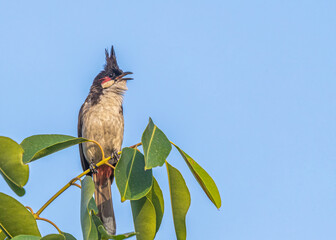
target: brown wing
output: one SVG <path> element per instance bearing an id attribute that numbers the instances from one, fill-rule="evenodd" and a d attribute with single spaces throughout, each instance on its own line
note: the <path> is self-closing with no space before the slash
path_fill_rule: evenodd
<path id="1" fill-rule="evenodd" d="M 84 171 L 88 169 L 89 169 L 90 166 L 88 162 L 85 157 L 84 153 L 83 152 L 83 148 L 82 144 L 79 144 L 79 150 L 81 162 L 82 167 Z M 83 104 L 79 112 L 78 121 L 78 137 L 82 137 L 82 113 L 84 104 Z M 91 173 L 90 173 L 87 175 L 91 175 Z"/>

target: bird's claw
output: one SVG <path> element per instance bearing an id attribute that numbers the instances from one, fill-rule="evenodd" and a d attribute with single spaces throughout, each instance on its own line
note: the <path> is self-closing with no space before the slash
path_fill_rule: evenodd
<path id="1" fill-rule="evenodd" d="M 97 166 L 92 160 L 90 164 L 89 163 L 89 168 L 91 172 L 91 173 L 95 174 L 99 171 L 97 171 Z"/>
<path id="2" fill-rule="evenodd" d="M 112 151 L 111 161 L 112 159 L 112 164 L 114 167 L 117 163 L 120 157 L 121 156 L 117 154 L 119 153 L 115 151 L 113 153 Z"/>

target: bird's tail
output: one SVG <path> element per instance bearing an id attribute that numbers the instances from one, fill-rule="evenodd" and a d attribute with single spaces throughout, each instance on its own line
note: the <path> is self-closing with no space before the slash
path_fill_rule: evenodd
<path id="1" fill-rule="evenodd" d="M 112 174 L 111 167 L 105 168 L 106 165 L 102 165 L 104 166 L 99 167 L 97 173 L 93 175 L 95 186 L 95 201 L 98 208 L 98 215 L 102 222 L 105 228 L 110 235 L 115 235 L 116 231 L 116 223 L 115 218 L 112 201 L 111 185 L 113 180 L 113 175 L 111 178 L 110 172 Z"/>

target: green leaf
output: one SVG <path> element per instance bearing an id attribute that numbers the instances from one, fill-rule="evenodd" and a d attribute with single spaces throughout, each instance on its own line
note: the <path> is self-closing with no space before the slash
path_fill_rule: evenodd
<path id="1" fill-rule="evenodd" d="M 211 177 L 198 163 L 182 150 L 177 146 L 174 143 L 174 145 L 180 153 L 187 164 L 192 173 L 208 197 L 218 209 L 221 207 L 221 198 L 217 187 L 214 181 Z"/>
<path id="2" fill-rule="evenodd" d="M 144 170 L 145 163 L 143 154 L 135 149 L 131 148 L 124 148 L 122 151 L 120 160 L 118 162 L 115 168 L 115 175 L 116 183 L 120 193 L 122 202 L 126 200 L 136 200 L 141 198 L 147 194 L 150 191 L 152 183 L 152 170 Z"/>
<path id="3" fill-rule="evenodd" d="M 98 213 L 97 208 L 97 206 L 93 207 L 93 197 L 92 197 L 95 190 L 95 187 L 91 177 L 87 176 L 82 180 L 81 197 L 81 209 L 80 214 L 82 230 L 83 235 L 83 239 L 86 240 L 98 239 L 98 232 L 92 216 L 96 213 Z"/>
<path id="4" fill-rule="evenodd" d="M 120 240 L 128 238 L 133 236 L 137 233 L 128 233 L 117 235 L 112 235 L 108 234 L 102 222 L 99 217 L 94 214 L 92 216 L 95 224 L 98 230 L 98 239 L 106 240 L 107 239 L 113 239 Z"/>
<path id="5" fill-rule="evenodd" d="M 157 233 L 160 227 L 162 220 L 164 212 L 164 201 L 162 192 L 160 187 L 155 178 L 153 176 L 153 184 L 151 190 L 145 197 L 147 197 L 152 203 L 155 209 L 156 217 L 156 233 Z"/>
<path id="6" fill-rule="evenodd" d="M 36 221 L 32 214 L 19 202 L 13 198 L 3 193 L 0 193 L 0 224 L 4 231 L 8 232 L 12 237 L 19 235 L 28 235 L 41 236 L 39 230 L 38 230 Z"/>
<path id="7" fill-rule="evenodd" d="M 134 224 L 136 232 L 138 233 L 137 238 L 139 240 L 149 240 L 154 239 L 155 236 L 160 227 L 163 216 L 164 208 L 164 202 L 162 192 L 155 178 L 153 176 L 153 183 L 151 189 L 146 196 L 138 200 L 132 200 L 131 204 Z"/>
<path id="8" fill-rule="evenodd" d="M 21 143 L 22 148 L 24 149 L 23 162 L 27 163 L 40 158 L 69 147 L 77 144 L 90 141 L 84 138 L 78 138 L 66 135 L 49 134 L 51 135 L 45 134 L 47 135 L 37 135 L 31 136 L 23 140 Z"/>
<path id="9" fill-rule="evenodd" d="M 98 232 L 99 231 L 101 235 L 101 239 L 108 239 L 121 240 L 129 238 L 137 234 L 134 232 L 128 233 L 117 235 L 110 235 L 108 234 L 103 226 L 104 225 L 100 225 L 98 228 Z"/>
<path id="10" fill-rule="evenodd" d="M 25 189 L 16 185 L 12 182 L 6 177 L 3 174 L 4 179 L 12 190 L 19 196 L 23 196 L 25 193 Z"/>
<path id="11" fill-rule="evenodd" d="M 20 235 L 13 238 L 12 240 L 66 240 L 65 236 L 58 234 L 50 234 L 48 235 L 47 235 L 41 238 L 41 237 L 29 235 Z"/>
<path id="12" fill-rule="evenodd" d="M 88 205 L 88 209 L 92 210 L 93 212 L 97 214 L 98 213 L 98 209 L 95 201 L 94 198 L 90 198 L 92 199 L 90 200 Z"/>
<path id="13" fill-rule="evenodd" d="M 1 229 L 0 227 L 0 240 L 4 240 L 7 236 Z"/>
<path id="14" fill-rule="evenodd" d="M 15 192 L 20 196 L 24 195 L 24 190 L 22 187 L 27 183 L 29 176 L 29 166 L 24 164 L 22 161 L 23 148 L 13 140 L 9 138 L 0 136 L 0 172 L 8 184 L 13 190 Z"/>
<path id="15" fill-rule="evenodd" d="M 58 234 L 50 234 L 48 235 L 47 235 L 41 238 L 41 240 L 66 240 L 65 236 Z"/>
<path id="16" fill-rule="evenodd" d="M 142 144 L 144 152 L 145 160 L 145 169 L 150 169 L 154 167 L 161 166 L 163 165 L 170 152 L 172 148 L 170 142 L 166 136 L 153 122 L 151 118 L 150 118 L 147 126 L 142 136 Z"/>
<path id="17" fill-rule="evenodd" d="M 98 239 L 102 239 L 101 234 L 99 228 L 101 226 L 102 226 L 104 230 L 105 230 L 105 229 L 102 222 L 99 217 L 95 214 L 92 214 L 92 218 L 95 225 L 98 231 L 97 234 L 98 232 Z"/>
<path id="18" fill-rule="evenodd" d="M 64 232 L 62 232 L 63 236 L 64 234 L 65 240 L 76 240 L 76 238 L 72 235 L 68 233 Z"/>
<path id="19" fill-rule="evenodd" d="M 186 229 L 185 218 L 188 210 L 190 206 L 190 194 L 183 177 L 179 171 L 167 162 L 166 163 L 170 189 L 171 203 L 173 216 L 174 224 L 176 235 L 178 240 L 186 240 Z"/>
<path id="20" fill-rule="evenodd" d="M 29 235 L 19 235 L 11 239 L 14 240 L 40 240 L 41 238 L 41 237 Z"/>
<path id="21" fill-rule="evenodd" d="M 142 198 L 138 200 L 132 200 L 131 202 L 131 206 L 135 230 L 137 233 L 137 240 L 153 240 L 155 236 L 156 232 L 156 215 L 155 208 L 149 198 L 145 197 Z"/>

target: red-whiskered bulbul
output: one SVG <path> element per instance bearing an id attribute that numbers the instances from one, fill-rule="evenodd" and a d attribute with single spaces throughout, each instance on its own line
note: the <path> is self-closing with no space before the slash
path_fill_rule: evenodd
<path id="1" fill-rule="evenodd" d="M 132 72 L 123 72 L 118 66 L 114 50 L 112 46 L 110 55 L 105 49 L 106 59 L 106 63 L 104 69 L 95 77 L 88 96 L 85 101 L 80 110 L 78 120 L 78 136 L 97 141 L 102 147 L 106 157 L 111 156 L 110 164 L 115 165 L 118 160 L 118 156 L 117 152 L 121 150 L 124 129 L 123 106 L 123 95 L 127 89 L 126 82 L 133 78 L 123 78 Z M 116 231 L 116 223 L 113 209 L 111 191 L 111 186 L 114 176 L 114 172 L 112 168 L 106 165 L 102 165 L 90 173 L 95 184 L 95 201 L 99 211 L 98 215 L 100 218 L 109 234 L 115 235 Z M 91 168 L 95 164 L 102 160 L 102 156 L 101 151 L 96 144 L 91 142 L 79 144 L 81 163 L 84 170 Z"/>

